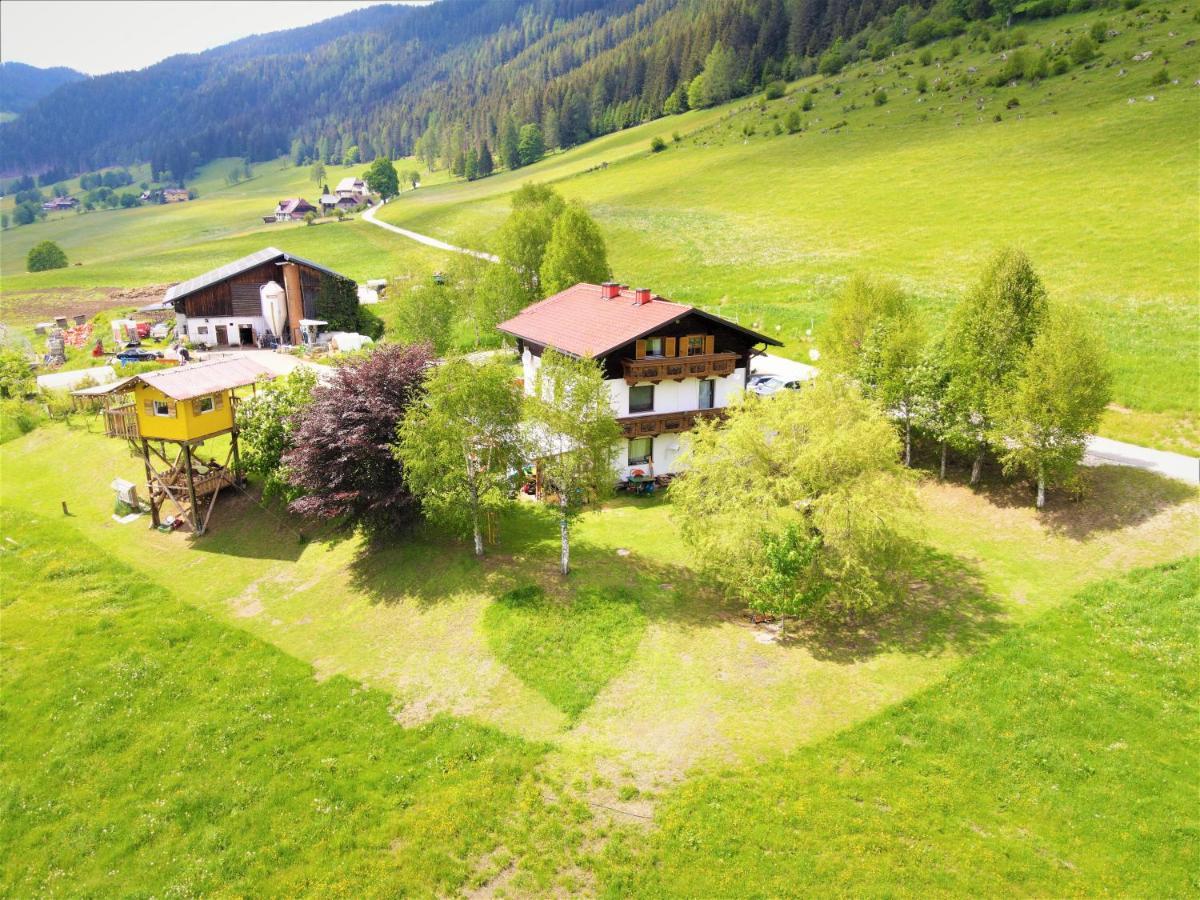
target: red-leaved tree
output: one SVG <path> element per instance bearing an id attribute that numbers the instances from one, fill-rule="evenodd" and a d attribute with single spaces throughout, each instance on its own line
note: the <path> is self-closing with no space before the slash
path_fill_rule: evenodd
<path id="1" fill-rule="evenodd" d="M 302 411 L 291 449 L 284 458 L 289 482 L 304 493 L 289 506 L 305 516 L 336 520 L 343 526 L 373 535 L 393 533 L 412 523 L 420 515 L 420 505 L 406 485 L 403 467 L 392 452 L 397 426 L 407 408 L 422 391 L 424 373 L 433 356 L 428 345 L 385 345 L 366 356 L 339 367 L 331 381 L 314 389 L 313 402 Z"/>

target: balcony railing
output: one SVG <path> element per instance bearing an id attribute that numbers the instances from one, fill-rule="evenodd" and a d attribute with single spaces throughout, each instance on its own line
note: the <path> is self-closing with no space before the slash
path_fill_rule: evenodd
<path id="1" fill-rule="evenodd" d="M 139 432 L 134 404 L 130 403 L 104 409 L 105 432 L 107 436 L 120 438 L 135 439 L 139 437 Z"/>
<path id="2" fill-rule="evenodd" d="M 688 378 L 724 377 L 732 374 L 737 367 L 739 357 L 737 353 L 725 352 L 701 355 L 668 357 L 648 357 L 641 359 L 622 359 L 623 377 L 630 386 L 642 382 L 659 382 L 665 380 L 681 381 Z"/>
<path id="3" fill-rule="evenodd" d="M 724 409 L 710 409 L 708 410 L 695 410 L 667 413 L 651 413 L 619 418 L 617 423 L 621 426 L 623 438 L 630 439 L 640 437 L 651 437 L 668 433 L 679 433 L 691 430 L 699 419 L 709 419 L 722 417 Z"/>

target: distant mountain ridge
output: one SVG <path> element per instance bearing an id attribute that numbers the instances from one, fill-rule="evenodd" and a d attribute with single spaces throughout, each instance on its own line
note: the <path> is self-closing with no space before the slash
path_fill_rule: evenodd
<path id="1" fill-rule="evenodd" d="M 378 5 L 301 28 L 250 37 L 201 53 L 172 57 L 146 69 L 88 78 L 45 95 L 17 120 L 0 125 L 0 173 L 7 175 L 54 170 L 81 172 L 108 165 L 150 161 L 154 169 L 182 178 L 195 164 L 226 155 L 265 159 L 291 152 L 297 158 L 344 159 L 356 147 L 359 159 L 420 153 L 444 161 L 487 140 L 494 151 L 516 124 L 540 123 L 550 146 L 568 146 L 663 114 L 673 103 L 687 105 L 688 88 L 718 41 L 732 55 L 734 96 L 777 77 L 798 74 L 838 38 L 848 39 L 900 8 L 924 16 L 926 0 L 903 6 L 897 0 L 444 0 L 425 7 Z M 989 0 L 971 0 L 984 14 Z"/>
<path id="2" fill-rule="evenodd" d="M 0 111 L 22 113 L 61 85 L 87 78 L 85 74 L 67 67 L 42 68 L 18 62 L 2 62 L 0 66 Z"/>

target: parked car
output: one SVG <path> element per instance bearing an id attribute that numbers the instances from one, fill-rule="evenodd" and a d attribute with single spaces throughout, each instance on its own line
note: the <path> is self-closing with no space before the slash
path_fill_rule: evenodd
<path id="1" fill-rule="evenodd" d="M 801 388 L 802 382 L 798 380 L 785 380 L 773 375 L 754 375 L 747 381 L 747 390 L 761 396 L 770 396 L 783 389 L 796 390 Z"/>
<path id="2" fill-rule="evenodd" d="M 138 363 L 142 362 L 155 361 L 162 358 L 162 354 L 138 348 L 129 348 L 117 354 L 116 358 L 119 363 Z"/>

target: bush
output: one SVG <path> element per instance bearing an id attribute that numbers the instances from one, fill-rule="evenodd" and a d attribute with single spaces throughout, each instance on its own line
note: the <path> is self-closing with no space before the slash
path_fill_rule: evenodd
<path id="1" fill-rule="evenodd" d="M 811 95 L 806 95 L 803 100 L 801 105 L 801 109 L 806 112 L 812 110 L 814 105 L 814 102 Z"/>
<path id="2" fill-rule="evenodd" d="M 785 125 L 789 134 L 795 134 L 801 130 L 801 118 L 799 110 L 793 108 L 788 114 L 785 120 Z"/>
<path id="3" fill-rule="evenodd" d="M 661 137 L 656 136 L 651 140 L 650 148 L 652 153 L 659 153 L 667 149 L 667 144 Z"/>
<path id="4" fill-rule="evenodd" d="M 1015 97 L 1008 99 L 1006 105 L 1006 109 L 1011 109 L 1019 107 L 1020 103 L 1019 99 Z"/>
<path id="5" fill-rule="evenodd" d="M 926 76 L 920 74 L 916 81 L 916 89 L 919 94 L 925 94 L 928 89 L 928 82 Z"/>
<path id="6" fill-rule="evenodd" d="M 67 267 L 68 261 L 65 252 L 55 243 L 51 241 L 42 241 L 29 250 L 27 257 L 27 272 L 37 272 Z"/>
<path id="7" fill-rule="evenodd" d="M 932 52 L 927 48 L 921 51 L 919 58 L 919 61 L 922 66 L 927 66 L 931 65 L 933 58 Z"/>
<path id="8" fill-rule="evenodd" d="M 1060 56 L 1052 61 L 1050 68 L 1053 75 L 1061 75 L 1069 71 L 1070 63 L 1066 57 Z"/>
<path id="9" fill-rule="evenodd" d="M 780 80 L 771 81 L 765 88 L 765 100 L 774 100 L 782 98 L 786 92 L 786 85 L 784 81 Z"/>
<path id="10" fill-rule="evenodd" d="M 925 18 L 912 25 L 908 31 L 908 39 L 918 48 L 927 44 L 941 36 L 939 26 L 931 19 Z"/>
<path id="11" fill-rule="evenodd" d="M 42 420 L 42 414 L 40 409 L 32 403 L 14 399 L 0 400 L 0 444 L 15 439 L 36 429 Z"/>
<path id="12" fill-rule="evenodd" d="M 1168 84 L 1170 81 L 1170 77 L 1167 68 L 1161 68 L 1151 78 L 1149 82 L 1151 86 L 1160 86 Z"/>
<path id="13" fill-rule="evenodd" d="M 1088 35 L 1081 35 L 1074 40 L 1069 49 L 1071 60 L 1076 64 L 1083 64 L 1093 59 L 1097 52 L 1095 44 Z"/>
<path id="14" fill-rule="evenodd" d="M 887 92 L 881 89 L 874 94 L 873 100 L 874 106 L 884 106 L 888 101 Z"/>

